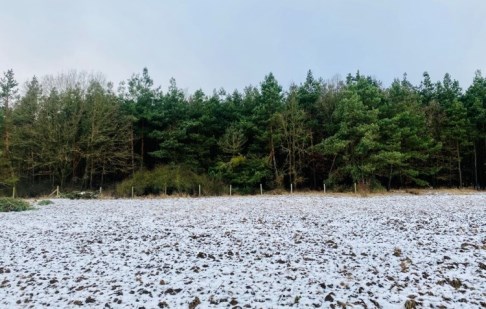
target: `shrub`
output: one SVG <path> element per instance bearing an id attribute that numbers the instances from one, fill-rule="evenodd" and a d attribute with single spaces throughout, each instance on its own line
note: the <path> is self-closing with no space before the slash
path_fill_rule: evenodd
<path id="1" fill-rule="evenodd" d="M 23 200 L 19 199 L 7 198 L 0 198 L 0 212 L 24 211 L 31 209 L 31 205 L 27 202 Z"/>
<path id="2" fill-rule="evenodd" d="M 140 171 L 136 173 L 131 177 L 125 180 L 118 185 L 116 189 L 116 194 L 120 196 L 131 196 L 131 191 L 133 186 L 135 196 L 140 196 L 144 195 L 173 194 L 181 194 L 198 195 L 198 186 L 201 185 L 202 193 L 206 195 L 214 195 L 221 194 L 224 189 L 220 182 L 213 179 L 206 175 L 200 175 L 194 172 L 190 169 L 186 167 L 177 165 L 168 165 L 166 166 L 160 166 L 150 171 Z"/>
<path id="3" fill-rule="evenodd" d="M 232 158 L 229 162 L 218 162 L 215 168 L 211 172 L 219 179 L 227 183 L 231 183 L 237 191 L 244 194 L 257 192 L 261 183 L 266 184 L 271 178 L 271 172 L 266 159 L 256 158 L 247 158 L 243 156 L 237 156 Z"/>
<path id="4" fill-rule="evenodd" d="M 55 203 L 50 200 L 42 200 L 38 202 L 39 207 L 40 206 L 44 206 L 53 204 Z"/>

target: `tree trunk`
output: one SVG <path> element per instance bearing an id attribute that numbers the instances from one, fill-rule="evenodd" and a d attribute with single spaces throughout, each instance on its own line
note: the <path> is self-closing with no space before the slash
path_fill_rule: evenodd
<path id="1" fill-rule="evenodd" d="M 457 162 L 458 166 L 459 182 L 459 188 L 461 188 L 463 187 L 462 176 L 461 161 L 460 154 L 460 150 L 458 141 L 456 141 L 456 146 Z"/>
<path id="2" fill-rule="evenodd" d="M 133 175 L 135 171 L 135 163 L 134 146 L 134 140 L 133 123 L 131 126 L 131 157 L 132 175 Z"/>
<path id="3" fill-rule="evenodd" d="M 477 158 L 477 153 L 476 142 L 473 142 L 474 150 L 474 182 L 475 180 L 474 187 L 475 189 L 479 189 L 478 181 L 478 177 Z"/>
<path id="4" fill-rule="evenodd" d="M 292 173 L 293 175 L 292 159 L 291 151 L 290 149 L 289 158 L 289 181 L 291 186 L 293 183 L 293 177 Z"/>
<path id="5" fill-rule="evenodd" d="M 316 165 L 315 158 L 313 155 L 312 164 L 312 171 L 313 177 L 314 189 L 317 189 L 317 180 Z M 311 148 L 312 150 L 314 146 L 313 139 L 313 135 L 311 132 Z"/>
<path id="6" fill-rule="evenodd" d="M 32 184 L 35 184 L 35 165 L 36 164 L 32 163 Z M 31 154 L 32 162 L 36 162 L 34 160 L 34 154 L 32 151 Z"/>
<path id="7" fill-rule="evenodd" d="M 275 175 L 275 179 L 277 182 L 278 184 L 279 180 L 279 176 L 276 161 L 274 144 L 273 137 L 273 130 L 272 128 L 270 133 L 271 135 L 271 141 L 270 139 L 271 147 L 271 155 L 274 171 Z"/>
<path id="8" fill-rule="evenodd" d="M 8 160 L 9 159 L 10 141 L 9 143 L 10 135 L 10 115 L 9 102 L 9 98 L 7 97 L 4 104 L 5 109 L 4 120 L 4 138 L 5 156 Z"/>
<path id="9" fill-rule="evenodd" d="M 144 126 L 142 121 L 142 125 L 141 140 L 141 156 L 140 169 L 142 170 L 144 166 Z"/>
<path id="10" fill-rule="evenodd" d="M 390 170 L 388 179 L 388 183 L 387 190 L 390 191 L 391 189 L 392 172 L 393 171 L 392 166 L 393 165 L 390 165 Z"/>
<path id="11" fill-rule="evenodd" d="M 86 161 L 84 172 L 84 173 L 82 181 L 82 187 L 84 188 L 88 186 L 88 180 L 87 182 L 88 177 L 90 162 L 90 158 L 88 157 Z"/>
<path id="12" fill-rule="evenodd" d="M 71 183 L 73 183 L 73 180 L 76 180 L 77 175 L 76 171 L 77 167 L 77 161 L 76 157 L 77 155 L 72 152 L 70 153 L 73 153 L 72 156 L 71 168 L 72 172 Z M 76 149 L 76 144 L 74 144 L 72 150 Z"/>
<path id="13" fill-rule="evenodd" d="M 4 120 L 4 157 L 8 163 L 8 165 L 12 179 L 15 177 L 15 174 L 13 166 L 11 161 L 10 150 L 10 130 L 11 118 L 9 104 L 9 98 L 7 97 L 4 104 L 5 109 Z"/>
<path id="14" fill-rule="evenodd" d="M 448 155 L 449 161 L 448 159 L 449 173 L 449 182 L 448 186 L 451 187 L 453 186 L 453 163 L 454 159 L 452 153 L 449 157 Z"/>
<path id="15" fill-rule="evenodd" d="M 334 167 L 337 156 L 337 154 L 336 154 L 333 159 L 330 169 L 328 176 L 328 180 L 330 178 Z"/>
<path id="16" fill-rule="evenodd" d="M 94 169 L 94 165 L 93 161 L 95 160 L 91 160 L 90 169 L 90 173 L 89 188 L 92 189 L 93 187 L 93 179 Z"/>
<path id="17" fill-rule="evenodd" d="M 104 177 L 106 172 L 105 169 L 105 160 L 103 160 L 102 171 L 100 182 L 100 186 L 103 186 L 104 184 Z"/>

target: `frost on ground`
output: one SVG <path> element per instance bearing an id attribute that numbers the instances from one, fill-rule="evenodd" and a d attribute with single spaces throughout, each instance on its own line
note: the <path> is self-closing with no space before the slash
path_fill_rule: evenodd
<path id="1" fill-rule="evenodd" d="M 115 308 L 194 308 L 231 307 L 254 308 L 306 307 L 341 308 L 402 308 L 408 306 L 444 308 L 459 307 L 486 308 L 486 194 L 467 195 L 386 196 L 362 198 L 322 196 L 277 196 L 146 200 L 102 200 L 82 201 L 56 200 L 54 204 L 29 212 L 0 214 L 0 308 L 28 307 L 74 307 L 79 306 Z"/>

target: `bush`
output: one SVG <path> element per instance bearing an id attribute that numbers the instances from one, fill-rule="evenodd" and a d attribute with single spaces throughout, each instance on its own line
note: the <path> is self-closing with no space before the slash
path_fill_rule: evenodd
<path id="1" fill-rule="evenodd" d="M 44 206 L 53 204 L 55 203 L 50 200 L 42 200 L 38 202 L 39 207 L 40 206 Z"/>
<path id="2" fill-rule="evenodd" d="M 7 198 L 0 198 L 0 212 L 24 211 L 31 209 L 31 205 L 27 202 L 23 200 L 19 199 Z"/>
<path id="3" fill-rule="evenodd" d="M 160 166 L 150 171 L 141 171 L 136 173 L 130 178 L 125 180 L 118 185 L 115 192 L 119 196 L 123 196 L 127 197 L 131 196 L 131 191 L 133 186 L 135 196 L 140 196 L 144 195 L 175 194 L 181 194 L 198 195 L 198 186 L 201 185 L 203 195 L 217 195 L 222 193 L 225 187 L 219 182 L 206 175 L 200 175 L 194 172 L 190 169 L 186 167 L 177 165 L 169 165 L 167 166 Z"/>
<path id="4" fill-rule="evenodd" d="M 233 185 L 237 192 L 245 194 L 254 193 L 259 191 L 259 186 L 261 183 L 266 184 L 272 177 L 271 172 L 266 159 L 256 158 L 249 158 L 242 156 L 238 156 L 231 158 L 230 162 L 218 162 L 215 168 L 211 171 L 215 177 Z"/>

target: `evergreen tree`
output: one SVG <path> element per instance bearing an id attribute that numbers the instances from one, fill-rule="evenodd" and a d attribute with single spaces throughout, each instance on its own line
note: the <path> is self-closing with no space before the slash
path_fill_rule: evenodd
<path id="1" fill-rule="evenodd" d="M 348 75 L 345 82 L 336 79 L 325 82 L 308 71 L 305 82 L 291 85 L 285 92 L 272 73 L 268 74 L 258 87 L 248 86 L 241 92 L 227 93 L 223 88 L 207 95 L 200 89 L 189 95 L 179 88 L 173 78 L 166 93 L 157 88 L 145 67 L 141 74 L 132 76 L 126 83 L 122 83 L 117 94 L 102 77 L 73 72 L 43 79 L 42 83 L 35 77 L 27 83 L 22 96 L 18 96 L 17 83 L 11 70 L 4 73 L 0 81 L 0 127 L 2 135 L 0 142 L 0 183 L 6 192 L 19 181 L 28 183 L 29 192 L 44 192 L 56 185 L 84 188 L 113 183 L 138 170 L 137 176 L 159 165 L 169 165 L 160 169 L 198 175 L 206 174 L 231 185 L 239 192 L 252 192 L 262 183 L 267 190 L 289 184 L 317 189 L 324 180 L 328 185 L 345 186 L 358 182 L 364 186 L 383 186 L 388 189 L 405 186 L 486 186 L 486 81 L 479 71 L 464 95 L 459 84 L 447 73 L 440 82 L 433 82 L 426 71 L 418 88 L 414 86 L 405 77 L 385 87 L 374 78 L 360 74 Z"/>
<path id="2" fill-rule="evenodd" d="M 254 131 L 252 135 L 254 139 L 250 141 L 250 147 L 249 151 L 259 158 L 267 157 L 269 162 L 273 169 L 275 182 L 279 185 L 283 185 L 283 178 L 279 170 L 276 151 L 276 146 L 278 143 L 275 128 L 275 116 L 277 112 L 281 111 L 283 99 L 282 87 L 271 72 L 264 79 L 260 86 L 260 92 L 256 99 L 256 104 L 252 112 L 252 116 L 250 120 L 253 125 Z"/>
<path id="3" fill-rule="evenodd" d="M 26 84 L 26 88 L 25 95 L 19 101 L 12 115 L 13 121 L 12 142 L 13 140 L 12 151 L 12 157 L 15 168 L 20 176 L 29 179 L 31 183 L 34 183 L 39 165 L 39 159 L 38 155 L 40 151 L 39 128 L 36 121 L 39 112 L 40 102 L 42 99 L 42 89 L 38 79 L 34 76 L 32 80 Z"/>
<path id="4" fill-rule="evenodd" d="M 467 118 L 467 111 L 462 101 L 462 91 L 457 81 L 452 79 L 449 74 L 445 74 L 443 81 L 437 83 L 437 98 L 439 102 L 440 109 L 445 117 L 441 130 L 440 135 L 442 143 L 443 157 L 442 166 L 445 166 L 448 173 L 444 178 L 448 180 L 448 184 L 452 186 L 454 182 L 460 187 L 463 187 L 463 175 L 462 158 L 469 150 L 470 142 L 468 134 L 470 124 Z M 455 181 L 454 173 L 457 173 L 456 181 Z"/>
<path id="5" fill-rule="evenodd" d="M 131 163 L 132 173 L 137 169 L 143 169 L 145 165 L 150 164 L 148 153 L 152 151 L 156 150 L 154 141 L 151 138 L 153 131 L 157 129 L 154 125 L 154 118 L 158 116 L 158 112 L 162 111 L 161 106 L 163 94 L 159 87 L 154 88 L 153 80 L 150 76 L 147 68 L 143 68 L 142 75 L 138 74 L 134 74 L 127 82 L 120 85 L 120 96 L 123 103 L 123 109 L 128 118 L 132 120 L 132 128 L 130 137 L 130 141 L 132 146 Z M 136 161 L 139 161 L 138 168 Z"/>
<path id="6" fill-rule="evenodd" d="M 368 184 L 372 179 L 376 168 L 371 160 L 372 155 L 376 152 L 379 146 L 378 139 L 379 128 L 377 123 L 378 117 L 378 110 L 370 109 L 364 105 L 356 91 L 350 89 L 339 103 L 333 115 L 334 120 L 338 125 L 335 134 L 325 139 L 320 146 L 325 155 L 329 155 L 333 157 L 333 163 L 330 170 L 330 176 L 327 181 L 332 183 L 350 180 L 364 184 Z"/>
<path id="7" fill-rule="evenodd" d="M 11 147 L 12 121 L 12 113 L 13 105 L 17 98 L 18 90 L 17 88 L 18 84 L 15 79 L 13 70 L 6 71 L 0 79 L 0 100 L 2 104 L 2 137 L 3 146 L 0 155 L 0 174 L 3 175 L 3 183 L 8 186 L 12 186 L 17 182 L 18 178 L 15 174 L 14 169 L 12 164 Z"/>
<path id="8" fill-rule="evenodd" d="M 473 172 L 474 186 L 478 188 L 486 186 L 486 78 L 482 76 L 480 71 L 476 71 L 473 82 L 466 92 L 465 97 L 465 103 L 468 113 L 468 118 L 471 123 L 471 127 L 468 133 L 472 141 L 473 149 Z"/>
<path id="9" fill-rule="evenodd" d="M 113 92 L 108 88 L 107 90 L 99 81 L 93 80 L 87 89 L 85 103 L 85 114 L 83 118 L 82 129 L 82 136 L 80 137 L 81 153 L 84 162 L 83 185 L 85 187 L 93 188 L 95 183 L 102 186 L 107 175 L 126 175 L 131 170 L 129 162 L 131 158 L 130 127 L 129 120 L 122 114 L 121 105 Z"/>
<path id="10" fill-rule="evenodd" d="M 373 156 L 376 167 L 376 174 L 387 179 L 387 190 L 391 189 L 393 179 L 398 177 L 398 184 L 413 185 L 423 186 L 428 184 L 425 178 L 435 171 L 426 167 L 427 160 L 431 154 L 438 150 L 438 146 L 427 133 L 425 114 L 421 108 L 419 95 L 410 83 L 406 79 L 406 75 L 402 81 L 395 80 L 388 90 L 388 99 L 386 103 L 380 110 L 380 118 L 379 122 L 380 130 L 380 149 L 377 154 Z"/>

